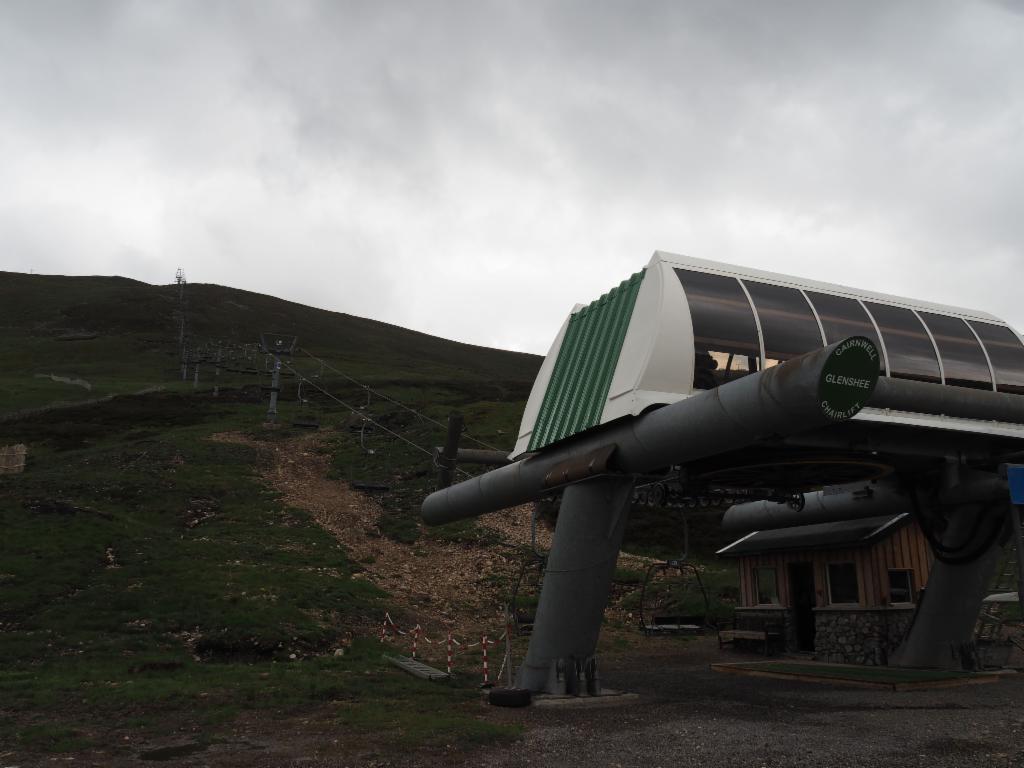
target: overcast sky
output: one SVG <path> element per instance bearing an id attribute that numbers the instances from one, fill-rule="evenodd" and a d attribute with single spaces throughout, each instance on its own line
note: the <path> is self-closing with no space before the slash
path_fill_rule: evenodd
<path id="1" fill-rule="evenodd" d="M 544 353 L 573 303 L 590 301 L 643 266 L 657 249 L 986 310 L 1024 327 L 1024 2 L 686 2 L 523 1 L 409 2 L 4 0 L 0 6 L 0 270 L 117 275 L 168 284 L 180 265 L 190 281 L 231 285 L 479 344 Z"/>

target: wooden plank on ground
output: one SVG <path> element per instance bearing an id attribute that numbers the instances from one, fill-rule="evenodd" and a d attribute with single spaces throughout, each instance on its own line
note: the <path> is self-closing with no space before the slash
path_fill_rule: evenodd
<path id="1" fill-rule="evenodd" d="M 441 681 L 449 679 L 449 675 L 445 672 L 438 670 L 410 657 L 398 656 L 389 656 L 385 655 L 384 657 L 387 662 L 412 675 L 420 678 L 432 681 Z"/>

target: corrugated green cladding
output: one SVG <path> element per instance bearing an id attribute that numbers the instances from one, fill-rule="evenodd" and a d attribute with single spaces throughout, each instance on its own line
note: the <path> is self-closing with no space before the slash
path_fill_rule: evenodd
<path id="1" fill-rule="evenodd" d="M 642 270 L 573 315 L 570 320 L 531 436 L 529 450 L 536 450 L 598 424 L 604 406 L 644 274 Z"/>

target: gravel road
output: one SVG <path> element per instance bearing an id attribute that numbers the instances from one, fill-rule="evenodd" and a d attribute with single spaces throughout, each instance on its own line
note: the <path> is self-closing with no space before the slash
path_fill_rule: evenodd
<path id="1" fill-rule="evenodd" d="M 749 658 L 732 652 L 720 653 L 714 638 L 701 638 L 681 647 L 678 641 L 655 639 L 640 653 L 604 659 L 603 675 L 605 686 L 636 692 L 640 698 L 617 705 L 550 707 L 494 711 L 495 719 L 525 724 L 525 738 L 507 748 L 490 750 L 463 763 L 467 766 L 510 767 L 528 766 L 682 768 L 689 766 L 765 767 L 928 766 L 1024 766 L 1024 675 L 1010 675 L 995 684 L 906 692 L 895 692 L 727 675 L 710 671 L 710 662 Z"/>

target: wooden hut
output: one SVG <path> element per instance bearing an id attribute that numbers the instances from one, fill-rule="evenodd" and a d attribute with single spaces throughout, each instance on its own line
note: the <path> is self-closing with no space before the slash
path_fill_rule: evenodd
<path id="1" fill-rule="evenodd" d="M 720 556 L 737 558 L 741 589 L 741 605 L 736 612 L 737 629 L 762 629 L 769 625 L 782 632 L 787 651 L 812 652 L 818 661 L 886 665 L 890 653 L 900 643 L 910 623 L 920 592 L 925 587 L 932 562 L 931 550 L 919 526 L 908 513 L 841 522 L 817 524 L 750 533 L 719 551 Z"/>

